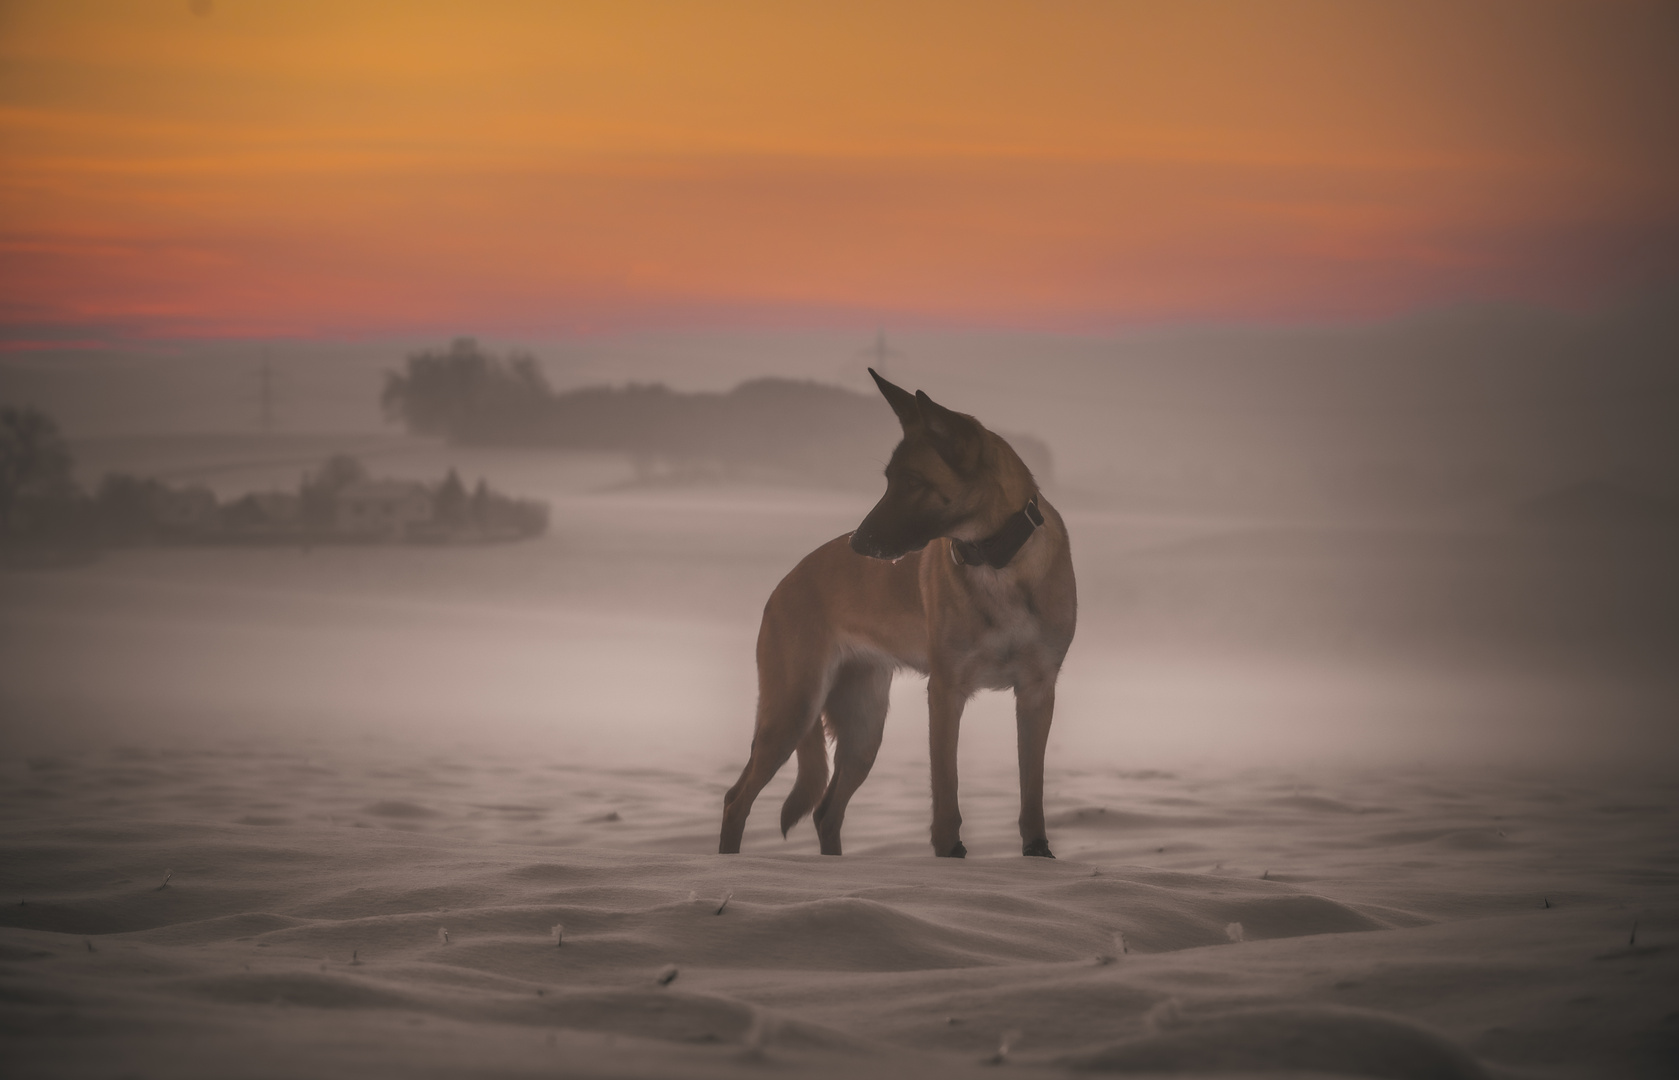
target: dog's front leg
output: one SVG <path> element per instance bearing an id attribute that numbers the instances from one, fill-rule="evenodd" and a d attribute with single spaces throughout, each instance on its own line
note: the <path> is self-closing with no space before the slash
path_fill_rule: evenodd
<path id="1" fill-rule="evenodd" d="M 930 754 L 933 804 L 932 840 L 935 856 L 965 858 L 966 850 L 960 839 L 961 819 L 958 802 L 957 754 L 960 723 L 967 695 L 947 677 L 934 670 L 929 679 Z"/>
<path id="2" fill-rule="evenodd" d="M 1043 807 L 1044 764 L 1048 737 L 1053 717 L 1055 689 L 1052 675 L 1049 679 L 1030 679 L 1015 686 L 1021 807 L 1018 821 L 1024 856 L 1053 857 L 1047 841 Z"/>

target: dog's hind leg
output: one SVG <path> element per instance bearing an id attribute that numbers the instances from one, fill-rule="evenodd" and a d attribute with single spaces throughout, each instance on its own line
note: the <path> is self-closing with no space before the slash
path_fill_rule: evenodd
<path id="1" fill-rule="evenodd" d="M 784 839 L 795 824 L 814 809 L 827 786 L 829 777 L 826 743 L 822 723 L 812 723 L 797 747 L 797 779 L 783 805 L 780 822 Z"/>
<path id="2" fill-rule="evenodd" d="M 825 703 L 825 712 L 835 736 L 834 777 L 814 814 L 822 854 L 838 856 L 842 853 L 840 835 L 848 802 L 870 773 L 882 740 L 893 670 L 886 664 L 864 660 L 853 660 L 838 671 Z"/>
<path id="3" fill-rule="evenodd" d="M 760 697 L 750 758 L 737 782 L 726 794 L 719 844 L 719 853 L 738 853 L 746 821 L 755 799 L 817 723 L 819 708 L 827 681 L 821 672 L 808 672 L 804 677 L 783 685 L 769 684 L 761 678 Z"/>

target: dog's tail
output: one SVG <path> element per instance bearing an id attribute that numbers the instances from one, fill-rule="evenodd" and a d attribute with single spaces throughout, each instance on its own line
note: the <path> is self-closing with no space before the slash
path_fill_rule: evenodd
<path id="1" fill-rule="evenodd" d="M 813 811 L 826 790 L 829 774 L 825 736 L 825 717 L 812 724 L 797 746 L 797 779 L 783 806 L 781 814 L 781 829 L 784 839 L 793 826 Z"/>

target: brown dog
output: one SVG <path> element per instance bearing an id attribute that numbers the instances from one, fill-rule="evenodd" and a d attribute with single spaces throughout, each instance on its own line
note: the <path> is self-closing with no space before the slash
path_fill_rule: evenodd
<path id="1" fill-rule="evenodd" d="M 974 420 L 888 382 L 870 370 L 905 433 L 886 467 L 887 491 L 854 532 L 824 544 L 801 561 L 777 586 L 766 605 L 757 645 L 760 692 L 750 760 L 725 799 L 719 851 L 737 853 L 754 799 L 796 748 L 799 774 L 780 815 L 783 834 L 812 809 L 823 854 L 841 855 L 840 833 L 847 803 L 867 777 L 881 743 L 893 670 L 904 666 L 928 674 L 934 854 L 963 857 L 957 793 L 957 742 L 964 704 L 977 690 L 1013 688 L 1016 697 L 1021 803 L 1019 826 L 1024 855 L 1050 857 L 1042 808 L 1044 759 L 1059 669 L 1075 632 L 1076 590 L 1066 527 L 1012 447 Z M 829 781 L 824 726 L 835 741 L 833 778 Z"/>

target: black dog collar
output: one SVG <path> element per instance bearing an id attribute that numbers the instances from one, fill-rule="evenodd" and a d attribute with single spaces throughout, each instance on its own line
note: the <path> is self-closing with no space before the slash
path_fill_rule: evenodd
<path id="1" fill-rule="evenodd" d="M 995 569 L 1001 569 L 1009 563 L 1032 534 L 1045 520 L 1037 504 L 1037 496 L 1032 496 L 1022 510 L 1010 516 L 996 533 L 978 543 L 952 539 L 952 555 L 958 562 L 973 566 L 988 565 Z"/>

